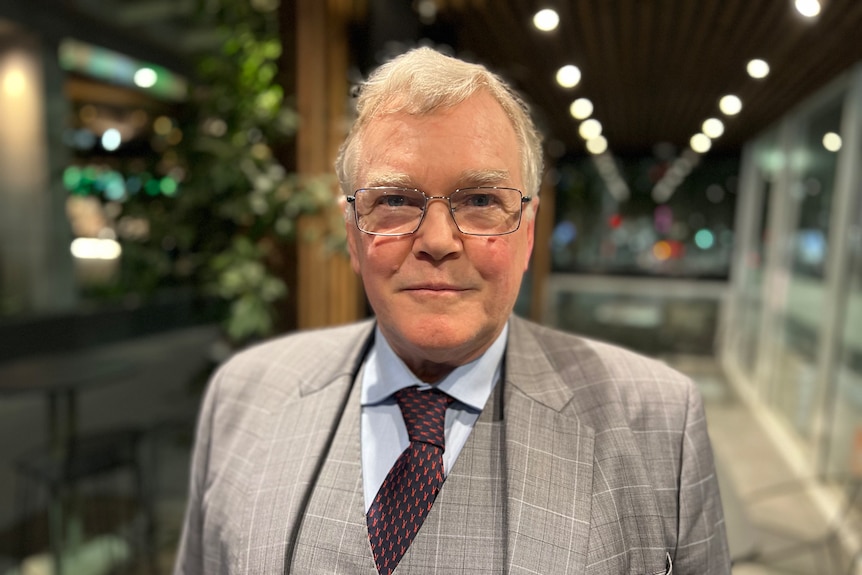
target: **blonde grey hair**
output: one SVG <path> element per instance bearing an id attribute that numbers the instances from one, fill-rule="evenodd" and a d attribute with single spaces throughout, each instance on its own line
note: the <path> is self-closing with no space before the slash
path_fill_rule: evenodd
<path id="1" fill-rule="evenodd" d="M 501 106 L 512 123 L 520 147 L 521 169 L 527 195 L 538 195 L 542 173 L 541 137 L 534 124 L 526 105 L 501 78 L 481 65 L 469 63 L 442 54 L 430 48 L 417 48 L 401 55 L 378 68 L 362 86 L 356 104 L 357 118 L 339 151 L 335 168 L 344 195 L 352 194 L 363 130 L 371 120 L 382 115 L 400 112 L 417 115 L 427 115 L 439 110 L 457 105 L 481 90 L 486 90 Z"/>

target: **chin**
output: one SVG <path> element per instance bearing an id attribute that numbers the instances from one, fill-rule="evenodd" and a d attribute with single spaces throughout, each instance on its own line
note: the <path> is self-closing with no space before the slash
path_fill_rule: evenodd
<path id="1" fill-rule="evenodd" d="M 406 340 L 414 347 L 425 350 L 435 355 L 444 355 L 448 352 L 458 354 L 475 347 L 481 347 L 484 339 L 492 337 L 494 332 L 489 326 L 482 324 L 478 325 L 465 322 L 463 318 L 452 316 L 442 317 L 438 315 L 430 317 L 417 316 L 411 320 L 399 330 Z"/>

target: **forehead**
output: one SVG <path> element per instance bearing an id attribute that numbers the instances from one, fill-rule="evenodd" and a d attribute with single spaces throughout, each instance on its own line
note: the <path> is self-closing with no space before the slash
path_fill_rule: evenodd
<path id="1" fill-rule="evenodd" d="M 521 181 L 520 157 L 517 136 L 510 120 L 496 100 L 489 94 L 480 92 L 453 106 L 420 115 L 399 111 L 377 116 L 366 124 L 360 139 L 356 167 L 357 185 L 364 186 L 381 175 L 400 175 L 399 181 L 387 182 L 392 184 L 421 186 L 426 180 L 460 179 L 465 174 L 487 173 L 507 174 L 506 184 L 519 186 Z"/>

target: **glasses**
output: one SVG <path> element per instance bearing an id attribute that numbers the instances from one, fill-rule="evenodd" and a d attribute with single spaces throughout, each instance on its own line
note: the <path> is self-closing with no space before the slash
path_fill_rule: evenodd
<path id="1" fill-rule="evenodd" d="M 353 195 L 346 198 L 354 207 L 355 222 L 359 230 L 370 235 L 393 236 L 409 235 L 417 231 L 423 221 L 429 201 L 438 200 L 449 202 L 449 211 L 458 229 L 463 234 L 483 236 L 491 236 L 511 234 L 519 229 L 524 204 L 531 201 L 531 196 L 524 196 L 518 189 L 501 187 L 477 187 L 457 189 L 448 196 L 427 196 L 418 189 L 387 187 L 373 187 L 356 190 Z"/>

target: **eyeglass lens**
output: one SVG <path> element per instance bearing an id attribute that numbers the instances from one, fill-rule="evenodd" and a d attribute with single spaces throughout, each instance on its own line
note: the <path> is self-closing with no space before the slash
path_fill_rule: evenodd
<path id="1" fill-rule="evenodd" d="M 451 212 L 457 226 L 462 233 L 478 235 L 499 235 L 513 232 L 519 227 L 522 207 L 522 196 L 519 190 L 508 188 L 477 187 L 458 189 L 448 197 Z M 396 188 L 368 188 L 355 191 L 356 220 L 360 230 L 375 234 L 395 235 L 412 233 L 417 230 L 422 220 L 429 199 L 419 190 Z"/>

